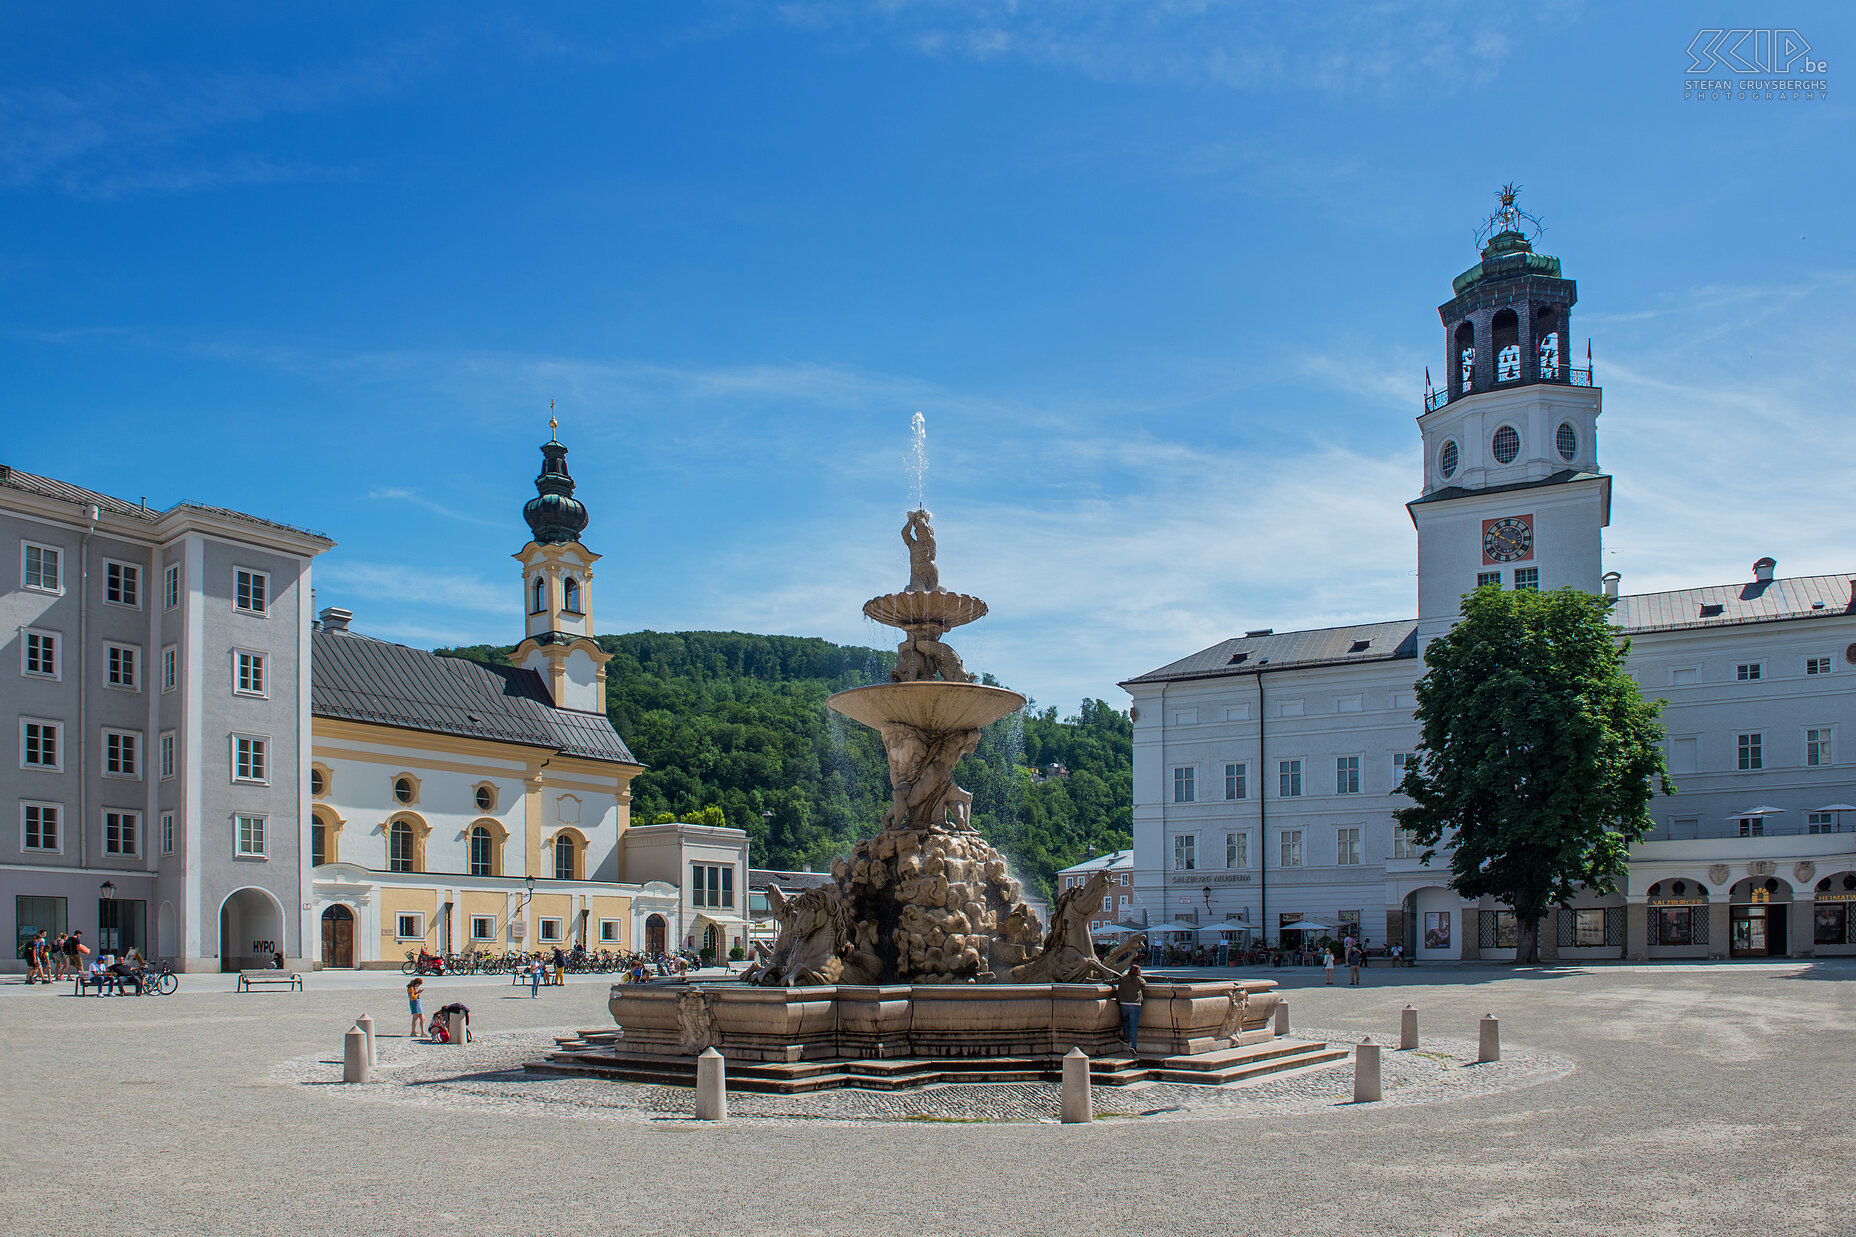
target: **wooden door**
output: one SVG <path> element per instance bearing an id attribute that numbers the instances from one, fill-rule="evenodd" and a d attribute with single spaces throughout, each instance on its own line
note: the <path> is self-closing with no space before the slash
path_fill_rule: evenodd
<path id="1" fill-rule="evenodd" d="M 353 968 L 354 920 L 346 907 L 337 905 L 327 909 L 322 919 L 323 965 L 328 968 Z"/>

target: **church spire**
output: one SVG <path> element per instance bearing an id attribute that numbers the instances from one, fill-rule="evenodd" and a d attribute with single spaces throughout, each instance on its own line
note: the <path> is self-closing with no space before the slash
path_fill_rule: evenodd
<path id="1" fill-rule="evenodd" d="M 523 513 L 536 542 L 545 545 L 577 542 L 590 521 L 586 507 L 573 497 L 576 486 L 565 463 L 568 450 L 551 432 L 551 440 L 540 448 L 544 458 L 541 472 L 536 480 L 537 496 L 527 502 Z M 550 431 L 557 430 L 557 422 L 551 414 Z"/>

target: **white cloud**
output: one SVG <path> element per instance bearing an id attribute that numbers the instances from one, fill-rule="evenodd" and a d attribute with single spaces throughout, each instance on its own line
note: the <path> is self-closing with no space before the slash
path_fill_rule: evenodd
<path id="1" fill-rule="evenodd" d="M 371 610 L 399 615 L 409 611 L 446 613 L 458 611 L 519 616 L 521 612 L 520 581 L 512 575 L 510 584 L 498 584 L 476 577 L 423 567 L 369 562 L 344 562 L 339 548 L 312 568 L 319 606 L 338 606 L 355 611 L 359 619 Z"/>

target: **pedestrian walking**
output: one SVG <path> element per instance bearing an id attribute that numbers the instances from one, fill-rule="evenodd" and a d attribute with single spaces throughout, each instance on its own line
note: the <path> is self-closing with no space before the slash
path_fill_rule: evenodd
<path id="1" fill-rule="evenodd" d="M 543 974 L 543 965 L 542 960 L 538 957 L 532 960 L 529 969 L 531 988 L 531 998 L 538 997 L 540 984 Z"/>
<path id="2" fill-rule="evenodd" d="M 43 960 L 45 956 L 44 933 L 40 932 L 28 938 L 25 944 L 24 959 L 26 965 L 25 982 L 28 986 L 42 981 L 43 977 Z"/>
<path id="3" fill-rule="evenodd" d="M 1331 986 L 1334 982 L 1334 974 L 1336 962 L 1333 949 L 1329 947 L 1323 951 L 1323 961 L 1325 973 L 1325 983 Z"/>
<path id="4" fill-rule="evenodd" d="M 566 957 L 564 950 L 557 944 L 552 951 L 552 961 L 554 972 L 554 984 L 558 986 L 564 985 Z"/>
<path id="5" fill-rule="evenodd" d="M 51 956 L 54 968 L 54 979 L 61 980 L 67 977 L 67 961 L 64 947 L 69 934 L 61 930 L 51 942 Z"/>
<path id="6" fill-rule="evenodd" d="M 67 970 L 74 976 L 82 973 L 84 969 L 83 955 L 89 954 L 90 950 L 82 941 L 82 929 L 72 931 L 65 941 L 64 948 Z"/>
<path id="7" fill-rule="evenodd" d="M 1132 1051 L 1136 1047 L 1146 985 L 1139 963 L 1132 963 L 1117 984 L 1116 994 L 1121 1020 L 1121 1036 Z"/>
<path id="8" fill-rule="evenodd" d="M 425 1022 L 422 999 L 423 989 L 423 979 L 416 977 L 407 984 L 407 991 L 411 1021 L 411 1036 L 418 1037 L 425 1034 Z"/>

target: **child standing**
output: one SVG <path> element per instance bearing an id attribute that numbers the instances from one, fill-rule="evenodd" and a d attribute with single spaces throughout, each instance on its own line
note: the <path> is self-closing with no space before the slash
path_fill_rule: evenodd
<path id="1" fill-rule="evenodd" d="M 1335 957 L 1332 948 L 1327 947 L 1323 954 L 1326 981 L 1326 985 L 1332 985 L 1334 981 Z"/>
<path id="2" fill-rule="evenodd" d="M 416 977 L 406 985 L 411 1019 L 411 1035 L 416 1038 L 425 1034 L 425 1024 L 422 1001 L 423 985 L 422 979 Z"/>

